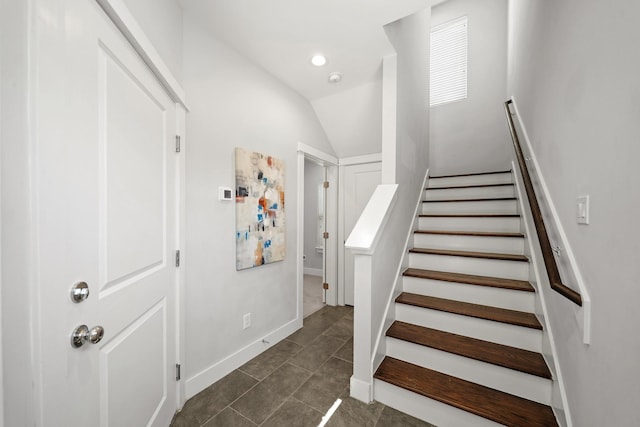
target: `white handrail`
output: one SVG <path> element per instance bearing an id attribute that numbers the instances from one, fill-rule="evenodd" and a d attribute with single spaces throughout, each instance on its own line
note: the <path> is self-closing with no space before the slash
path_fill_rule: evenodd
<path id="1" fill-rule="evenodd" d="M 372 254 L 375 250 L 380 238 L 381 232 L 389 218 L 392 209 L 395 203 L 397 196 L 398 184 L 387 184 L 385 185 L 378 185 L 345 243 L 345 248 L 352 250 L 354 254 Z"/>

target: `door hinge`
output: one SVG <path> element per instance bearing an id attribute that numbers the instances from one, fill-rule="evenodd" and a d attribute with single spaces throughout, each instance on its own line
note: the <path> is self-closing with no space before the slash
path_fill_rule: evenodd
<path id="1" fill-rule="evenodd" d="M 329 183 L 328 181 L 324 181 L 323 183 L 323 187 L 326 189 L 329 188 Z"/>
<path id="2" fill-rule="evenodd" d="M 325 239 L 329 239 L 329 234 L 328 232 L 324 232 L 323 234 L 323 238 Z"/>
<path id="3" fill-rule="evenodd" d="M 323 283 L 323 288 L 324 290 L 328 290 L 329 288 L 329 284 L 327 283 Z"/>
<path id="4" fill-rule="evenodd" d="M 178 363 L 177 362 L 175 366 L 176 370 L 176 381 L 179 381 L 181 378 L 181 365 Z"/>
<path id="5" fill-rule="evenodd" d="M 178 267 L 180 266 L 180 250 L 176 250 L 175 259 L 175 266 Z"/>
<path id="6" fill-rule="evenodd" d="M 175 139 L 176 143 L 176 153 L 180 153 L 181 151 L 181 139 L 180 135 L 176 135 Z"/>

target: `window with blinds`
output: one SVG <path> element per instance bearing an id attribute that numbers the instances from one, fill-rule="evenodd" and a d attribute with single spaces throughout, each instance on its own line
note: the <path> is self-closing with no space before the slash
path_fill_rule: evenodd
<path id="1" fill-rule="evenodd" d="M 430 49 L 430 107 L 467 98 L 467 17 L 465 16 L 433 28 L 431 32 Z"/>

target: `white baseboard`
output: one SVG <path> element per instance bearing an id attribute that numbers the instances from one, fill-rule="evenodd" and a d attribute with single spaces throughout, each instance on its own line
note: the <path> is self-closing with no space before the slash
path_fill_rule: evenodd
<path id="1" fill-rule="evenodd" d="M 191 377 L 186 380 L 185 389 L 186 400 L 190 398 L 227 375 L 264 351 L 273 346 L 303 326 L 303 320 L 301 316 L 291 321 L 260 339 L 248 345 L 214 364 Z M 267 345 L 263 340 L 269 342 Z"/>
<path id="2" fill-rule="evenodd" d="M 322 269 L 316 268 L 304 267 L 304 274 L 306 275 L 310 275 L 315 276 L 322 277 L 323 275 Z"/>
<path id="3" fill-rule="evenodd" d="M 363 402 L 368 404 L 373 401 L 373 384 L 357 379 L 353 375 L 350 379 L 350 396 Z"/>

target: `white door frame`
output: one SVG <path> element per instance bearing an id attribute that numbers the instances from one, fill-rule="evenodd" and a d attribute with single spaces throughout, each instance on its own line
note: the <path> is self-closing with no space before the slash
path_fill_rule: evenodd
<path id="1" fill-rule="evenodd" d="M 345 214 L 344 185 L 345 179 L 344 175 L 346 166 L 382 162 L 382 153 L 371 154 L 344 158 L 339 160 L 339 204 L 338 219 L 339 223 L 338 232 L 338 259 L 337 268 L 338 290 L 338 305 L 345 305 L 345 250 L 344 243 L 348 237 L 345 230 Z"/>
<path id="2" fill-rule="evenodd" d="M 329 237 L 325 245 L 324 256 L 326 268 L 326 282 L 329 283 L 329 288 L 326 292 L 326 305 L 338 305 L 337 272 L 337 253 L 338 247 L 337 243 L 338 195 L 338 159 L 315 148 L 299 142 L 297 160 L 297 220 L 298 228 L 296 246 L 297 286 L 298 303 L 297 318 L 303 320 L 303 286 L 304 266 L 303 262 L 304 246 L 304 167 L 305 157 L 320 163 L 327 168 L 327 180 L 329 184 L 326 200 L 327 205 L 326 218 Z"/>
<path id="3" fill-rule="evenodd" d="M 96 0 L 115 25 L 125 37 L 164 87 L 171 98 L 176 104 L 176 132 L 180 139 L 180 150 L 182 154 L 177 157 L 176 179 L 177 203 L 177 240 L 182 267 L 186 257 L 185 249 L 186 223 L 186 132 L 186 115 L 189 111 L 184 90 L 175 78 L 125 4 L 123 0 Z M 185 344 L 181 337 L 185 336 L 185 315 L 186 311 L 185 300 L 186 268 L 176 268 L 176 341 L 176 356 L 178 363 L 182 364 L 186 358 L 185 351 Z M 179 410 L 186 402 L 185 379 L 177 382 L 176 399 L 176 405 Z"/>

